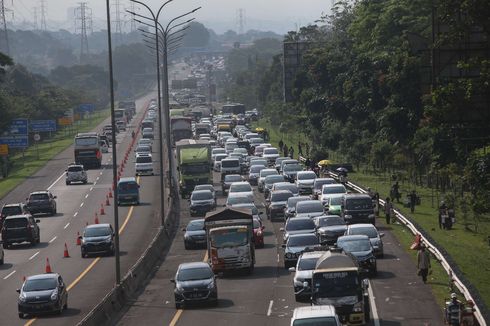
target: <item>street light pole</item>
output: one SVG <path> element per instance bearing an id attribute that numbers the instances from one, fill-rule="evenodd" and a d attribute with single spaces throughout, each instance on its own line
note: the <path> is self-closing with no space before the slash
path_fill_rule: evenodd
<path id="1" fill-rule="evenodd" d="M 109 0 L 106 0 L 107 19 L 108 39 L 109 74 L 110 88 L 111 121 L 112 135 L 112 159 L 113 175 L 114 197 L 114 223 L 115 233 L 114 237 L 115 255 L 115 269 L 116 285 L 120 284 L 120 262 L 119 239 L 119 229 L 118 202 L 118 197 L 117 176 L 117 153 L 116 134 L 115 107 L 114 86 L 113 67 L 112 52 L 111 31 L 110 8 Z"/>

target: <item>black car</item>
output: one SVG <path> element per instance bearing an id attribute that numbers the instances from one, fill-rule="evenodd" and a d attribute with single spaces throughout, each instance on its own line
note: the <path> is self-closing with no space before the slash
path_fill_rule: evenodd
<path id="1" fill-rule="evenodd" d="M 179 265 L 175 278 L 170 281 L 175 283 L 174 293 L 175 299 L 175 308 L 180 309 L 185 304 L 205 302 L 210 302 L 216 305 L 218 304 L 218 292 L 216 278 L 211 268 L 207 263 L 201 262 L 193 262 L 189 263 L 183 263 Z"/>
<path id="2" fill-rule="evenodd" d="M 284 210 L 287 205 L 287 202 L 290 197 L 293 197 L 293 193 L 288 190 L 277 190 L 271 192 L 269 197 L 266 201 L 266 212 L 269 219 L 272 220 L 278 217 L 284 218 Z"/>
<path id="3" fill-rule="evenodd" d="M 83 232 L 83 236 L 80 236 L 81 242 L 81 257 L 83 258 L 89 255 L 94 254 L 105 254 L 114 255 L 115 251 L 114 242 L 114 232 L 111 225 L 107 223 L 102 224 L 95 224 L 86 226 Z"/>
<path id="4" fill-rule="evenodd" d="M 184 233 L 184 241 L 185 249 L 189 249 L 201 246 L 206 246 L 206 233 L 204 227 L 204 219 L 197 219 L 195 220 L 191 220 L 186 227 L 182 230 L 186 233 Z"/>
<path id="5" fill-rule="evenodd" d="M 324 215 L 313 218 L 317 228 L 316 232 L 319 239 L 322 245 L 332 245 L 336 243 L 337 239 L 345 233 L 347 229 L 347 226 L 345 222 L 340 216 L 334 215 Z"/>
<path id="6" fill-rule="evenodd" d="M 374 207 L 372 199 L 368 194 L 347 194 L 343 196 L 341 210 L 341 216 L 343 217 L 347 224 L 364 223 L 370 223 L 375 225 L 375 220 Z"/>
<path id="7" fill-rule="evenodd" d="M 38 224 L 40 221 L 34 219 L 30 214 L 25 214 L 23 215 L 18 215 L 8 216 L 4 221 L 1 232 L 2 234 L 3 247 L 8 248 L 15 243 L 19 244 L 23 242 L 28 242 L 32 245 L 40 243 L 40 230 Z"/>
<path id="8" fill-rule="evenodd" d="M 216 204 L 215 199 L 213 193 L 209 190 L 196 190 L 191 193 L 190 200 L 190 212 L 191 216 L 204 216 L 208 212 L 213 210 L 216 208 Z"/>
<path id="9" fill-rule="evenodd" d="M 27 208 L 32 215 L 40 213 L 44 213 L 54 215 L 57 213 L 57 207 L 55 199 L 58 198 L 53 195 L 50 191 L 46 190 L 47 191 L 42 191 L 32 192 L 26 200 Z"/>
<path id="10" fill-rule="evenodd" d="M 53 312 L 61 314 L 63 310 L 66 310 L 68 305 L 68 295 L 65 283 L 60 275 L 56 273 L 50 273 L 46 274 L 41 274 L 28 277 L 24 282 L 21 289 L 17 289 L 17 291 L 20 295 L 18 301 L 18 312 L 19 318 L 24 318 L 24 315 L 33 315 L 42 313 Z"/>
<path id="11" fill-rule="evenodd" d="M 289 236 L 287 242 L 281 246 L 284 248 L 284 267 L 287 269 L 296 265 L 298 259 L 301 255 L 304 250 L 308 249 L 312 249 L 319 246 L 319 241 L 315 234 L 311 233 L 309 234 L 293 234 Z"/>
<path id="12" fill-rule="evenodd" d="M 342 236 L 337 239 L 337 246 L 346 252 L 352 254 L 356 259 L 362 272 L 369 274 L 371 276 L 377 275 L 377 267 L 376 258 L 374 254 L 374 249 L 368 236 L 366 235 L 345 235 L 347 236 Z"/>

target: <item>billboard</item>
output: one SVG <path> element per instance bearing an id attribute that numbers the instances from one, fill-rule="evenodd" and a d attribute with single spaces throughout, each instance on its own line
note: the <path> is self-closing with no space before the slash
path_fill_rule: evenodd
<path id="1" fill-rule="evenodd" d="M 56 130 L 56 120 L 31 120 L 30 123 L 30 130 L 33 132 L 55 132 Z"/>

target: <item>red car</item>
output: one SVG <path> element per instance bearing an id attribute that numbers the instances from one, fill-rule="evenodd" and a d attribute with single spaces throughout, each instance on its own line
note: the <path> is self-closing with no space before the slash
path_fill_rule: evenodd
<path id="1" fill-rule="evenodd" d="M 254 241 L 256 249 L 257 248 L 263 248 L 264 246 L 264 239 L 263 230 L 266 228 L 262 224 L 261 220 L 254 217 L 253 222 Z"/>

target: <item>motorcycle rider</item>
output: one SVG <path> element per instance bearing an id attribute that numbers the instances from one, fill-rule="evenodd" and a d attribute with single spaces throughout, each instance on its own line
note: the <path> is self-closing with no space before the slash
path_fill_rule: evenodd
<path id="1" fill-rule="evenodd" d="M 451 301 L 447 304 L 446 309 L 446 319 L 447 323 L 451 326 L 460 326 L 461 322 L 462 303 L 457 299 L 457 297 L 456 293 L 452 293 L 451 296 Z"/>

